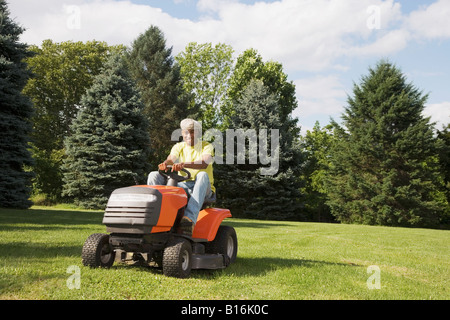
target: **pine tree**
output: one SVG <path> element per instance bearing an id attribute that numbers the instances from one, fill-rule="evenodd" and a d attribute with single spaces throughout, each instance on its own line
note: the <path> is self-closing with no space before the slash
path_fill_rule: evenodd
<path id="1" fill-rule="evenodd" d="M 340 128 L 340 137 L 336 139 L 329 179 L 328 190 L 329 204 L 333 214 L 342 222 L 398 226 L 434 226 L 439 222 L 442 212 L 442 206 L 434 199 L 439 173 L 436 139 L 433 135 L 433 126 L 429 122 L 429 118 L 424 118 L 422 112 L 428 97 L 407 81 L 399 69 L 388 62 L 382 61 L 375 68 L 369 70 L 369 75 L 362 78 L 361 85 L 354 85 L 354 97 L 348 97 L 348 105 L 343 116 L 343 124 L 346 129 Z"/>
<path id="2" fill-rule="evenodd" d="M 24 30 L 9 17 L 6 1 L 0 0 L 0 207 L 28 208 L 33 203 L 29 201 L 32 173 L 24 171 L 24 166 L 32 165 L 31 155 L 27 148 L 32 127 L 30 121 L 33 111 L 33 107 L 30 99 L 21 93 L 30 75 L 23 60 L 31 55 L 27 50 L 27 45 L 19 42 L 19 37 Z"/>
<path id="3" fill-rule="evenodd" d="M 152 146 L 152 166 L 154 167 L 166 158 L 174 142 L 171 139 L 172 132 L 179 128 L 180 121 L 189 115 L 188 108 L 189 98 L 184 92 L 180 72 L 180 68 L 174 61 L 171 48 L 166 48 L 166 42 L 163 34 L 158 27 L 151 26 L 147 31 L 139 36 L 134 42 L 128 57 L 128 62 L 131 73 L 133 77 L 136 81 L 141 92 L 143 101 L 145 106 L 145 113 L 148 118 L 150 125 L 149 130 Z M 190 112 L 195 114 L 195 111 Z"/>
<path id="4" fill-rule="evenodd" d="M 261 80 L 252 80 L 234 107 L 236 112 L 232 119 L 230 130 L 254 130 L 258 137 L 258 150 L 252 150 L 252 143 L 247 143 L 245 159 L 239 159 L 236 145 L 237 138 L 234 142 L 235 155 L 233 164 L 228 163 L 216 166 L 218 177 L 218 196 L 220 204 L 231 209 L 234 216 L 247 217 L 262 219 L 289 220 L 304 220 L 301 214 L 299 169 L 298 165 L 300 154 L 296 140 L 292 133 L 285 129 L 280 118 L 278 102 L 275 95 L 270 93 Z M 276 170 L 268 174 L 262 174 L 261 168 L 268 168 L 269 164 L 263 165 L 259 157 L 257 163 L 251 163 L 251 152 L 255 151 L 258 155 L 263 145 L 259 135 L 263 129 L 267 129 L 267 154 L 277 161 Z M 271 137 L 272 130 L 278 130 L 279 141 L 278 150 L 273 150 L 273 142 Z M 228 144 L 225 150 L 229 151 Z"/>
<path id="5" fill-rule="evenodd" d="M 131 79 L 120 56 L 114 54 L 106 64 L 102 73 L 95 77 L 92 87 L 88 89 L 81 101 L 82 109 L 71 126 L 72 134 L 66 141 L 67 157 L 64 168 L 64 195 L 73 199 L 77 205 L 88 208 L 103 208 L 111 192 L 116 188 L 134 184 L 135 179 L 142 182 L 149 170 L 148 164 L 149 150 L 148 123 L 143 115 L 143 105 L 135 88 L 135 84 Z"/>
<path id="6" fill-rule="evenodd" d="M 441 148 L 439 154 L 439 160 L 441 168 L 442 184 L 442 192 L 445 197 L 445 201 L 442 201 L 447 204 L 446 209 L 446 213 L 442 220 L 442 224 L 448 228 L 450 225 L 450 123 L 449 123 L 440 130 L 437 131 L 439 141 L 441 142 Z"/>

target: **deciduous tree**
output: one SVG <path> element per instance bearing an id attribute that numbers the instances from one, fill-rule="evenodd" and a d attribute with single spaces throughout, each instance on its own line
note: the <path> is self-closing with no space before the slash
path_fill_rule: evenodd
<path id="1" fill-rule="evenodd" d="M 284 71 L 281 63 L 274 61 L 270 61 L 264 62 L 260 54 L 255 49 L 248 49 L 241 54 L 237 59 L 235 67 L 231 77 L 228 93 L 228 98 L 231 104 L 239 100 L 245 89 L 249 85 L 251 81 L 257 79 L 262 81 L 270 94 L 274 94 L 277 100 L 278 108 L 278 113 L 281 121 L 285 127 L 295 131 L 295 135 L 299 135 L 300 129 L 297 125 L 297 119 L 292 117 L 292 113 L 298 106 L 295 94 L 295 86 L 292 81 L 288 81 L 288 76 Z M 231 116 L 236 112 L 231 105 L 227 111 L 227 115 Z"/>
<path id="2" fill-rule="evenodd" d="M 220 43 L 214 46 L 210 43 L 198 44 L 194 42 L 188 44 L 184 51 L 177 55 L 176 59 L 180 65 L 181 74 L 186 92 L 192 93 L 192 99 L 190 103 L 191 108 L 199 107 L 199 115 L 196 120 L 202 120 L 203 130 L 205 131 L 211 128 L 216 128 L 221 129 L 223 124 L 223 120 L 227 113 L 226 106 L 228 83 L 233 67 L 233 50 L 231 46 Z"/>
<path id="3" fill-rule="evenodd" d="M 304 182 L 302 189 L 302 195 L 305 206 L 305 210 L 312 221 L 330 221 L 334 220 L 329 208 L 326 204 L 327 198 L 327 192 L 325 184 L 326 178 L 330 169 L 331 152 L 334 141 L 336 138 L 333 132 L 333 125 L 328 125 L 322 128 L 317 121 L 312 131 L 307 131 L 305 135 L 301 138 L 301 146 L 304 156 L 304 160 L 302 164 L 301 178 Z"/>

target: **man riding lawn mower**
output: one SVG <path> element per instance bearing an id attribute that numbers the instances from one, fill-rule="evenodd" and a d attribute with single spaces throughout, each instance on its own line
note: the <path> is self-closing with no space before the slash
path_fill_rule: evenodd
<path id="1" fill-rule="evenodd" d="M 96 267 L 111 267 L 115 260 L 116 254 L 120 254 L 120 260 L 126 262 L 131 253 L 131 260 L 149 265 L 161 266 L 165 275 L 184 278 L 189 276 L 191 269 L 216 269 L 225 268 L 237 258 L 237 237 L 234 228 L 221 225 L 222 220 L 232 215 L 228 209 L 204 208 L 215 200 L 215 192 L 212 166 L 213 148 L 208 142 L 200 142 L 196 134 L 200 124 L 192 119 L 185 119 L 180 123 L 184 142 L 176 143 L 166 161 L 159 165 L 158 170 L 149 174 L 147 185 L 126 187 L 114 190 L 108 201 L 103 220 L 109 234 L 92 234 L 85 242 L 82 252 L 82 261 L 85 266 Z M 183 176 L 177 173 L 183 171 Z"/>

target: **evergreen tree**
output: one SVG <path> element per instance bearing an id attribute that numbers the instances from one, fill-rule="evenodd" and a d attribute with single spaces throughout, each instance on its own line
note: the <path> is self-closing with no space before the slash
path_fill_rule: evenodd
<path id="1" fill-rule="evenodd" d="M 32 172 L 24 172 L 24 166 L 32 165 L 31 155 L 27 148 L 32 127 L 30 121 L 33 111 L 32 101 L 21 93 L 31 75 L 24 60 L 31 55 L 27 50 L 27 45 L 19 42 L 19 37 L 24 30 L 9 17 L 9 12 L 5 0 L 0 0 L 0 207 L 28 208 L 32 204 L 29 200 Z"/>
<path id="2" fill-rule="evenodd" d="M 143 105 L 135 88 L 135 84 L 131 79 L 123 62 L 119 55 L 113 55 L 106 64 L 102 73 L 95 77 L 92 87 L 88 90 L 81 100 L 82 109 L 71 126 L 72 134 L 66 141 L 67 157 L 64 168 L 64 195 L 73 199 L 77 205 L 88 208 L 103 208 L 111 192 L 116 188 L 134 184 L 135 178 L 142 182 L 149 170 L 148 163 L 149 150 L 148 123 L 143 115 Z"/>
<path id="3" fill-rule="evenodd" d="M 445 126 L 439 131 L 438 129 L 438 138 L 442 146 L 440 150 L 439 157 L 439 161 L 441 166 L 442 184 L 442 191 L 446 197 L 446 203 L 450 204 L 450 123 Z M 444 224 L 448 227 L 450 224 L 450 205 L 447 205 L 446 208 L 446 214 L 442 220 L 442 224 Z"/>
<path id="4" fill-rule="evenodd" d="M 354 86 L 354 97 L 348 97 L 348 105 L 343 116 L 343 124 L 347 130 L 340 128 L 340 136 L 336 140 L 327 188 L 330 206 L 333 214 L 342 222 L 398 226 L 434 226 L 439 223 L 442 213 L 442 206 L 435 198 L 439 176 L 439 166 L 437 158 L 438 148 L 429 119 L 423 117 L 422 113 L 427 97 L 405 79 L 400 70 L 390 63 L 382 61 L 363 78 L 361 84 Z"/>
<path id="5" fill-rule="evenodd" d="M 180 67 L 174 63 L 173 57 L 171 56 L 172 48 L 166 48 L 166 42 L 163 34 L 158 27 L 151 26 L 146 32 L 142 34 L 134 41 L 131 52 L 129 52 L 128 59 L 129 66 L 132 76 L 136 81 L 141 92 L 143 101 L 145 106 L 145 113 L 148 118 L 150 125 L 149 130 L 152 146 L 152 158 L 151 162 L 154 169 L 161 162 L 165 160 L 174 142 L 171 139 L 172 132 L 179 128 L 180 121 L 189 115 L 188 108 L 189 98 L 184 92 L 180 74 Z M 195 115 L 195 110 L 191 112 Z"/>
<path id="6" fill-rule="evenodd" d="M 234 140 L 234 147 L 235 152 L 233 164 L 228 163 L 215 166 L 218 177 L 218 196 L 220 204 L 231 209 L 234 216 L 264 219 L 287 220 L 302 220 L 300 199 L 299 161 L 300 153 L 296 140 L 291 131 L 286 130 L 280 118 L 278 102 L 274 94 L 270 94 L 268 90 L 260 80 L 252 80 L 234 107 L 236 112 L 232 119 L 230 130 L 254 130 L 258 138 L 257 150 L 251 148 L 257 146 L 250 141 L 246 148 L 245 159 L 240 158 L 236 147 L 237 139 Z M 276 170 L 268 174 L 262 174 L 261 168 L 268 168 L 269 164 L 264 165 L 261 161 L 260 153 L 265 144 L 267 148 L 267 154 L 276 161 Z M 279 138 L 278 150 L 274 150 L 274 144 L 271 133 L 277 134 Z M 263 141 L 260 137 L 262 129 L 267 129 L 267 141 Z M 258 154 L 258 162 L 251 162 L 251 152 Z M 231 150 L 227 144 L 227 152 Z M 227 153 L 227 158 L 231 155 Z"/>

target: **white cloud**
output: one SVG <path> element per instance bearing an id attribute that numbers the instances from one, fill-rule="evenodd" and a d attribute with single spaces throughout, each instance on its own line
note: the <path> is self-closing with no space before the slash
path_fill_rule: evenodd
<path id="1" fill-rule="evenodd" d="M 130 1 L 96 0 L 69 0 L 65 3 L 58 0 L 14 0 L 8 4 L 12 17 L 27 29 L 22 38 L 23 42 L 40 45 L 45 38 L 58 42 L 70 40 L 79 41 L 96 40 L 105 41 L 109 44 L 121 44 L 128 45 L 151 25 L 159 26 L 166 36 L 168 46 L 173 46 L 175 54 L 183 50 L 190 41 L 231 44 L 237 54 L 249 48 L 256 48 L 266 61 L 272 59 L 283 64 L 284 68 L 291 76 L 297 72 L 337 72 L 348 69 L 351 60 L 360 57 L 384 57 L 407 48 L 410 41 L 428 39 L 444 39 L 450 37 L 450 0 L 439 0 L 427 6 L 423 6 L 408 15 L 402 14 L 400 3 L 389 0 L 282 0 L 274 2 L 257 1 L 253 5 L 241 3 L 237 0 L 199 0 L 196 5 L 201 17 L 197 21 L 175 18 L 157 8 L 142 4 L 134 4 Z M 341 112 L 347 96 L 337 75 L 310 77 L 295 81 L 300 108 L 295 112 L 299 118 L 317 115 L 334 115 Z M 448 121 L 448 103 L 430 104 L 426 110 L 434 119 Z M 190 0 L 173 0 L 178 3 Z"/>
<path id="2" fill-rule="evenodd" d="M 385 56 L 403 50 L 407 46 L 410 35 L 408 31 L 403 29 L 398 29 L 386 33 L 373 42 L 362 46 L 356 46 L 349 49 L 348 51 L 350 56 Z"/>
<path id="3" fill-rule="evenodd" d="M 320 76 L 293 81 L 296 86 L 296 94 L 299 105 L 298 109 L 293 114 L 301 119 L 307 117 L 325 115 L 337 115 L 343 112 L 343 108 L 347 95 L 343 86 L 337 76 L 332 75 L 330 76 Z"/>
<path id="4" fill-rule="evenodd" d="M 223 8 L 232 3 L 235 3 L 239 1 L 237 0 L 198 0 L 197 5 L 197 9 L 200 11 L 205 12 L 216 13 L 220 11 Z"/>
<path id="5" fill-rule="evenodd" d="M 212 0 L 199 0 L 196 8 L 206 15 L 198 21 L 174 18 L 161 10 L 147 5 L 139 5 L 126 1 L 98 0 L 94 1 L 82 0 L 72 0 L 70 5 L 79 7 L 80 28 L 69 28 L 68 24 L 73 17 L 73 12 L 67 12 L 65 5 L 57 0 L 46 0 L 38 2 L 31 0 L 15 0 L 10 7 L 12 12 L 16 12 L 17 18 L 27 29 L 23 36 L 25 42 L 39 44 L 45 39 L 50 38 L 56 41 L 75 40 L 101 40 L 113 44 L 121 43 L 127 45 L 152 24 L 160 27 L 166 35 L 169 44 L 174 46 L 174 52 L 182 50 L 189 41 L 206 42 L 222 42 L 232 45 L 236 52 L 240 52 L 251 47 L 257 49 L 267 60 L 271 59 L 282 62 L 287 69 L 315 71 L 332 67 L 336 59 L 344 55 L 367 54 L 377 54 L 400 49 L 405 45 L 398 45 L 401 34 L 395 33 L 389 34 L 380 39 L 371 40 L 371 35 L 379 31 L 368 28 L 368 21 L 374 14 L 366 10 L 371 6 L 378 6 L 380 13 L 382 29 L 399 19 L 399 5 L 390 0 L 349 0 L 343 1 L 321 0 L 284 0 L 270 3 L 258 2 L 250 6 L 236 1 Z M 363 46 L 356 44 L 362 39 L 367 41 Z"/>
<path id="6" fill-rule="evenodd" d="M 446 0 L 439 0 L 432 4 L 419 10 L 412 12 L 408 18 L 406 24 L 409 29 L 419 38 L 433 39 L 438 38 L 450 38 L 450 1 Z"/>
<path id="7" fill-rule="evenodd" d="M 424 115 L 428 117 L 431 117 L 431 122 L 436 122 L 436 128 L 441 130 L 443 125 L 447 125 L 450 121 L 450 102 L 442 102 L 440 103 L 429 104 L 425 107 L 424 111 Z"/>
<path id="8" fill-rule="evenodd" d="M 332 67 L 336 59 L 344 55 L 352 55 L 359 52 L 352 49 L 358 49 L 357 43 L 363 40 L 368 40 L 368 46 L 372 41 L 369 37 L 378 31 L 368 27 L 368 21 L 374 15 L 367 9 L 372 6 L 379 8 L 382 23 L 381 27 L 388 26 L 400 16 L 400 6 L 391 0 L 384 1 L 362 0 L 333 1 L 327 0 L 284 0 L 270 3 L 258 2 L 253 5 L 247 5 L 235 1 L 231 2 L 220 0 L 200 0 L 198 6 L 203 11 L 216 13 L 220 29 L 210 29 L 212 39 L 229 43 L 239 52 L 251 47 L 256 48 L 265 58 L 280 61 L 290 70 L 299 70 L 316 71 Z M 392 52 L 392 47 L 384 46 L 385 52 Z M 370 48 L 363 47 L 362 51 L 369 52 Z M 373 54 L 378 54 L 379 50 Z"/>
<path id="9" fill-rule="evenodd" d="M 137 5 L 127 1 L 100 0 L 96 1 L 72 0 L 68 3 L 64 3 L 57 0 L 32 1 L 28 0 L 16 0 L 10 6 L 10 11 L 17 16 L 16 20 L 27 29 L 22 36 L 22 41 L 32 44 L 40 45 L 42 40 L 49 39 L 59 42 L 68 40 L 81 41 L 96 40 L 105 41 L 109 44 L 123 44 L 128 45 L 151 24 L 157 24 L 172 19 L 169 15 L 164 13 L 159 9 L 144 5 Z M 74 19 L 79 21 L 79 26 L 73 24 Z M 74 8 L 78 10 L 69 10 Z"/>
<path id="10" fill-rule="evenodd" d="M 113 44 L 129 44 L 152 24 L 160 27 L 166 35 L 169 45 L 173 45 L 175 52 L 182 51 L 189 41 L 206 42 L 222 42 L 232 45 L 236 52 L 240 52 L 251 47 L 257 49 L 267 60 L 272 59 L 281 62 L 288 69 L 294 71 L 319 71 L 333 68 L 340 57 L 383 56 L 400 51 L 405 48 L 410 40 L 418 36 L 427 38 L 450 37 L 450 0 L 441 0 L 413 12 L 407 17 L 401 14 L 401 6 L 393 0 L 348 0 L 344 1 L 322 0 L 284 0 L 273 2 L 257 2 L 251 5 L 245 4 L 235 0 L 198 0 L 197 8 L 204 16 L 197 21 L 174 18 L 160 9 L 145 5 L 134 4 L 129 1 L 97 0 L 71 0 L 66 3 L 56 0 L 15 0 L 9 6 L 14 16 L 27 30 L 23 36 L 23 41 L 32 44 L 39 44 L 45 39 L 50 38 L 56 41 L 75 40 L 83 41 L 96 39 Z M 74 12 L 67 11 L 67 5 L 79 8 L 79 28 L 73 28 Z"/>

